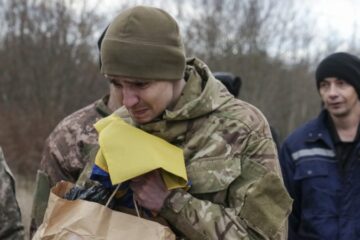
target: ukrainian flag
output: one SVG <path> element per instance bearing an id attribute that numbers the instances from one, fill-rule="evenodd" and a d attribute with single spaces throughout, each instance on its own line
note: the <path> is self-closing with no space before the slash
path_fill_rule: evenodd
<path id="1" fill-rule="evenodd" d="M 114 114 L 102 119 L 94 125 L 99 134 L 99 142 L 100 148 L 97 153 L 94 167 L 91 175 L 91 179 L 99 181 L 106 187 L 111 187 L 117 184 L 122 184 L 126 187 L 126 182 L 131 179 L 157 169 L 160 169 L 164 181 L 168 189 L 172 189 L 186 187 L 188 183 L 183 153 L 183 150 L 171 144 L 160 138 L 134 127 L 122 120 L 119 116 Z"/>

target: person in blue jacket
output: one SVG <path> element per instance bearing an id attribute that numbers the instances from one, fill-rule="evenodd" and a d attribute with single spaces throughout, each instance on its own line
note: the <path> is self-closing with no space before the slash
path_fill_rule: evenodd
<path id="1" fill-rule="evenodd" d="M 280 161 L 286 187 L 294 200 L 292 212 L 289 219 L 289 240 L 299 239 L 304 240 L 322 239 L 327 240 L 345 240 L 360 239 L 360 148 L 359 135 L 360 107 L 360 58 L 347 53 L 339 52 L 330 55 L 321 61 L 316 71 L 316 84 L 322 103 L 323 107 L 318 117 L 297 129 L 285 140 L 280 153 Z"/>

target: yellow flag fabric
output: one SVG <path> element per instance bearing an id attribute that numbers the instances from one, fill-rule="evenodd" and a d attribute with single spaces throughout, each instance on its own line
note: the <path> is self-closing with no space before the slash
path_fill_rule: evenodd
<path id="1" fill-rule="evenodd" d="M 99 142 L 100 148 L 96 156 L 95 165 L 105 172 L 109 173 L 112 185 L 118 184 L 157 169 L 162 169 L 161 173 L 168 190 L 187 186 L 187 178 L 183 150 L 171 144 L 160 138 L 139 129 L 123 121 L 119 116 L 113 114 L 95 123 L 95 127 L 99 133 Z"/>

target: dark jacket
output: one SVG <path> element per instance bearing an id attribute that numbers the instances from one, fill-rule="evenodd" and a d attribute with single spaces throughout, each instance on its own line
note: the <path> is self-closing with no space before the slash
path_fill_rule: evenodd
<path id="1" fill-rule="evenodd" d="M 340 166 L 336 157 L 334 144 L 330 134 L 330 130 L 326 123 L 327 115 L 325 109 L 318 117 L 299 128 L 286 139 L 281 149 L 280 156 L 280 162 L 284 178 L 285 184 L 292 198 L 294 199 L 293 210 L 289 220 L 289 240 L 307 239 L 305 240 L 320 239 L 329 240 L 342 239 L 351 240 L 360 239 L 360 163 L 359 158 L 360 144 L 357 143 L 352 153 L 344 170 L 340 172 Z"/>

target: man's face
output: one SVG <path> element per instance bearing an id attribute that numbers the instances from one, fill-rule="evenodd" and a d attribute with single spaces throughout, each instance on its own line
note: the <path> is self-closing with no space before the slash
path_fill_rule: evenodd
<path id="1" fill-rule="evenodd" d="M 174 103 L 177 99 L 179 95 L 178 87 L 181 80 L 175 81 L 146 81 L 139 79 L 130 78 L 118 76 L 106 76 L 114 87 L 115 90 L 119 92 L 118 95 L 122 97 L 122 103 L 127 109 L 132 119 L 137 123 L 143 124 L 151 121 L 157 117 L 166 109 L 171 108 Z"/>
<path id="2" fill-rule="evenodd" d="M 324 104 L 325 109 L 327 109 L 331 116 L 339 118 L 340 117 L 345 117 L 349 115 L 353 111 L 357 108 L 359 108 L 360 104 L 357 94 L 353 86 L 349 84 L 345 81 L 334 77 L 329 77 L 331 78 L 326 78 L 320 82 L 319 91 L 322 100 Z"/>

